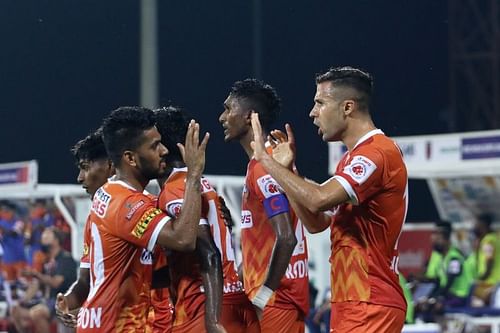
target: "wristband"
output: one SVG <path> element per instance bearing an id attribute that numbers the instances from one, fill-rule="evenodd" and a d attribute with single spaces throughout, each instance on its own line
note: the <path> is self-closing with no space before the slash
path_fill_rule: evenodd
<path id="1" fill-rule="evenodd" d="M 269 300 L 273 294 L 273 290 L 272 290 L 268 287 L 264 285 L 262 285 L 257 293 L 251 301 L 253 305 L 254 305 L 262 310 L 263 310 Z"/>

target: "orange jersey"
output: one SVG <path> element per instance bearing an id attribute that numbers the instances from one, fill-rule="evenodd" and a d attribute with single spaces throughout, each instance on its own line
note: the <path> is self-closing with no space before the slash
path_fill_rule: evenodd
<path id="1" fill-rule="evenodd" d="M 223 304 L 240 303 L 243 287 L 238 277 L 231 235 L 223 220 L 219 205 L 218 194 L 206 179 L 201 178 L 202 192 L 202 210 L 200 224 L 210 226 L 212 237 L 220 253 L 224 279 L 223 284 Z M 198 260 L 195 253 L 185 253 L 173 252 L 169 259 L 169 263 L 172 279 L 173 296 L 176 300 L 175 307 L 175 325 L 179 325 L 193 317 L 199 309 L 203 309 L 205 300 Z M 159 207 L 167 212 L 170 216 L 177 217 L 181 211 L 185 189 L 185 182 L 187 174 L 187 168 L 174 169 L 164 185 L 159 197 Z"/>
<path id="2" fill-rule="evenodd" d="M 90 288 L 88 296 L 78 314 L 77 332 L 144 332 L 150 303 L 150 289 L 153 259 L 152 252 L 161 229 L 171 219 L 156 207 L 156 201 L 149 196 L 136 190 L 124 182 L 111 179 L 94 194 L 91 211 L 86 226 L 84 240 L 84 250 L 81 267 L 89 266 L 90 272 Z"/>
<path id="3" fill-rule="evenodd" d="M 362 137 L 351 151 L 346 153 L 338 165 L 334 177 L 344 188 L 350 197 L 350 202 L 334 207 L 331 228 L 331 242 L 332 250 L 331 259 L 332 302 L 359 301 L 400 308 L 406 311 L 406 303 L 399 283 L 397 271 L 397 244 L 406 215 L 408 202 L 407 191 L 408 178 L 401 151 L 392 140 L 388 138 L 379 130 L 374 130 Z"/>
<path id="4" fill-rule="evenodd" d="M 251 300 L 265 281 L 272 252 L 276 239 L 275 233 L 264 207 L 265 200 L 282 194 L 276 181 L 266 172 L 260 163 L 253 159 L 248 164 L 242 201 L 241 236 L 245 291 Z M 307 313 L 309 308 L 308 275 L 308 257 L 306 240 L 303 227 L 294 212 L 290 208 L 290 218 L 293 223 L 297 244 L 294 250 L 285 274 L 282 279 L 279 287 L 269 301 L 265 307 L 292 308 L 300 309 L 303 313 Z"/>

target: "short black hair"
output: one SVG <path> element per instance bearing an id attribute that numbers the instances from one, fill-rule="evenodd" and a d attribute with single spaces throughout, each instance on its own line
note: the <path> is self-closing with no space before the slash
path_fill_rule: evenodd
<path id="1" fill-rule="evenodd" d="M 161 135 L 163 145 L 165 145 L 169 152 L 166 158 L 167 161 L 175 161 L 182 160 L 182 156 L 178 147 L 177 148 L 177 143 L 184 143 L 189 123 L 191 119 L 184 110 L 179 107 L 173 106 L 168 106 L 154 110 L 156 118 L 156 125 L 158 130 Z"/>
<path id="2" fill-rule="evenodd" d="M 239 99 L 243 99 L 252 110 L 259 114 L 259 118 L 262 126 L 266 131 L 269 131 L 272 124 L 278 117 L 278 116 L 281 111 L 281 101 L 275 89 L 270 85 L 258 79 L 249 78 L 242 81 L 235 82 L 231 88 L 231 95 Z"/>
<path id="3" fill-rule="evenodd" d="M 348 66 L 342 67 L 333 67 L 324 73 L 316 74 L 316 85 L 325 82 L 331 82 L 337 86 L 346 87 L 356 90 L 359 94 L 357 101 L 360 105 L 362 109 L 368 109 L 373 91 L 373 77 L 366 71 L 356 68 Z"/>
<path id="4" fill-rule="evenodd" d="M 104 120 L 102 127 L 104 144 L 109 157 L 115 166 L 119 166 L 124 151 L 136 149 L 142 142 L 142 132 L 155 126 L 155 117 L 153 111 L 147 108 L 134 106 L 124 106 L 112 111 Z"/>
<path id="5" fill-rule="evenodd" d="M 71 150 L 77 164 L 81 160 L 85 160 L 92 161 L 108 159 L 108 154 L 107 154 L 102 135 L 102 128 L 100 128 L 86 136 L 85 138 L 77 142 Z"/>
<path id="6" fill-rule="evenodd" d="M 451 238 L 452 230 L 452 226 L 450 222 L 445 220 L 439 220 L 441 221 L 437 221 L 436 224 L 437 231 L 441 233 L 445 238 L 449 240 Z"/>

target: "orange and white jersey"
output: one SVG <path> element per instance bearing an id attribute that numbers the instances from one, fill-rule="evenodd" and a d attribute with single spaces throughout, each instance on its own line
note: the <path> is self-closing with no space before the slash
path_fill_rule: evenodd
<path id="1" fill-rule="evenodd" d="M 84 251 L 81 268 L 87 265 L 90 270 L 90 288 L 88 296 L 78 314 L 77 332 L 144 332 L 149 308 L 153 257 L 152 253 L 161 228 L 170 221 L 169 217 L 156 207 L 156 202 L 151 196 L 138 191 L 122 181 L 118 181 L 112 178 L 95 193 L 85 231 Z"/>
<path id="2" fill-rule="evenodd" d="M 278 184 L 265 170 L 260 163 L 253 159 L 248 163 L 242 200 L 241 231 L 241 240 L 245 291 L 251 300 L 260 288 L 264 284 L 276 239 L 276 235 L 264 207 L 264 201 L 273 200 L 283 194 Z M 294 250 L 285 274 L 281 280 L 279 287 L 266 305 L 281 308 L 296 308 L 306 314 L 309 308 L 308 275 L 308 260 L 307 245 L 303 225 L 290 207 L 289 212 L 297 240 L 297 244 Z"/>
<path id="3" fill-rule="evenodd" d="M 219 207 L 220 205 L 218 194 L 206 179 L 202 177 L 201 181 L 202 191 L 202 209 L 200 225 L 209 225 L 213 239 L 221 255 L 224 282 L 223 289 L 223 304 L 240 303 L 243 287 L 239 280 L 232 243 L 231 233 L 225 224 Z M 176 298 L 175 309 L 176 316 L 174 325 L 179 325 L 192 318 L 194 313 L 204 304 L 205 300 L 199 266 L 199 262 L 195 253 L 184 253 L 174 252 L 168 257 L 172 279 L 171 284 L 175 294 L 172 298 Z M 163 187 L 159 197 L 159 207 L 164 210 L 172 217 L 177 217 L 180 213 L 182 208 L 187 172 L 187 168 L 175 168 L 172 172 Z"/>
<path id="4" fill-rule="evenodd" d="M 397 270 L 398 253 L 397 244 L 407 212 L 408 198 L 408 182 L 407 171 L 399 147 L 379 130 L 373 130 L 360 139 L 353 149 L 345 154 L 339 163 L 333 178 L 341 184 L 350 197 L 350 202 L 337 206 L 332 210 L 331 239 L 332 252 L 331 256 L 332 302 L 363 301 L 376 304 L 395 307 L 405 310 L 406 304 L 399 282 Z"/>

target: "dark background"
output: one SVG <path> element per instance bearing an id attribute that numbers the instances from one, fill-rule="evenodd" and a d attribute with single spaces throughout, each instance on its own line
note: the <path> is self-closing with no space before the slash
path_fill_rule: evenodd
<path id="1" fill-rule="evenodd" d="M 281 127 L 286 120 L 294 126 L 298 143 L 298 166 L 302 174 L 321 182 L 327 178 L 328 153 L 326 144 L 321 141 L 308 116 L 315 90 L 314 75 L 332 66 L 347 65 L 358 66 L 371 72 L 375 79 L 375 100 L 372 111 L 376 125 L 392 136 L 429 134 L 447 132 L 448 80 L 448 26 L 446 1 L 425 0 L 375 1 L 262 1 L 262 79 L 276 87 L 283 100 L 283 113 L 277 126 Z M 71 0 L 59 1 L 37 0 L 2 0 L 0 4 L 0 70 L 1 118 L 0 163 L 35 159 L 39 161 L 39 182 L 75 183 L 76 171 L 69 149 L 74 143 L 99 126 L 104 115 L 121 105 L 137 105 L 139 101 L 139 2 L 126 0 Z M 253 20 L 252 1 L 230 1 L 160 0 L 158 9 L 160 53 L 160 101 L 162 105 L 172 103 L 185 107 L 212 135 L 208 151 L 206 173 L 244 175 L 247 159 L 239 144 L 224 144 L 221 128 L 217 120 L 229 88 L 234 81 L 253 76 Z M 424 181 L 411 181 L 409 221 L 433 220 L 437 215 Z"/>

